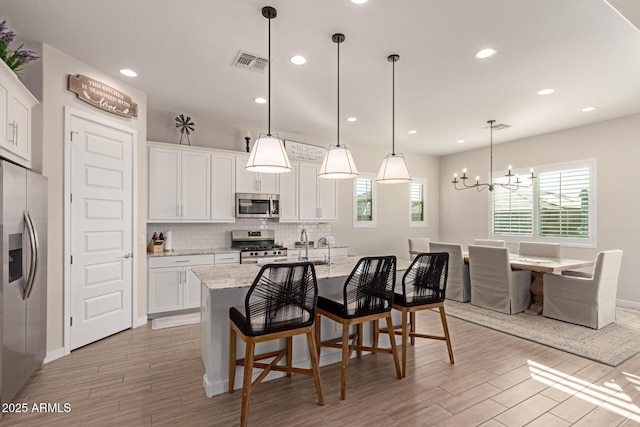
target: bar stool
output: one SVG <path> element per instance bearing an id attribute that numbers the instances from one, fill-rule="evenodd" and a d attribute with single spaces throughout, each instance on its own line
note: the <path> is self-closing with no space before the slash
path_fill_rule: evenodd
<path id="1" fill-rule="evenodd" d="M 449 254 L 445 252 L 418 254 L 402 278 L 402 294 L 395 293 L 392 307 L 402 313 L 402 324 L 397 326 L 401 331 L 394 330 L 395 335 L 402 335 L 402 376 L 406 378 L 406 358 L 408 337 L 411 337 L 411 344 L 415 344 L 415 337 L 440 340 L 446 340 L 450 363 L 454 364 L 454 358 L 446 319 L 444 305 L 447 277 Z M 445 336 L 438 336 L 426 334 L 420 334 L 415 331 L 415 312 L 438 307 Z M 388 329 L 380 329 L 376 320 L 374 328 L 374 344 L 380 332 L 388 332 Z M 407 330 L 407 314 L 410 314 L 410 331 Z"/>
<path id="2" fill-rule="evenodd" d="M 380 348 L 376 346 L 363 346 L 363 323 L 385 318 L 389 329 L 393 331 L 391 316 L 395 282 L 396 256 L 382 256 L 380 257 L 364 257 L 360 259 L 350 274 L 345 283 L 342 294 L 318 298 L 318 306 L 316 311 L 315 336 L 317 343 L 318 355 L 321 347 L 342 348 L 341 399 L 344 400 L 346 395 L 346 374 L 348 361 L 353 350 L 357 350 L 357 355 L 361 358 L 362 350 L 379 353 L 389 353 L 393 355 L 396 370 L 397 378 L 401 380 L 401 374 L 395 341 L 393 335 L 389 333 L 391 348 Z M 342 337 L 321 342 L 321 316 L 325 316 L 342 325 Z M 357 325 L 357 332 L 350 335 L 348 330 L 351 325 Z M 350 344 L 350 340 L 355 343 Z"/>
<path id="3" fill-rule="evenodd" d="M 294 373 L 314 376 L 319 405 L 324 405 L 318 365 L 318 354 L 312 332 L 312 327 L 315 317 L 318 290 L 314 266 L 310 262 L 302 263 L 276 264 L 264 264 L 247 293 L 244 307 L 233 307 L 229 309 L 230 324 L 229 393 L 233 393 L 236 366 L 244 366 L 243 393 L 241 411 L 241 427 L 247 426 L 249 403 L 251 393 L 270 371 L 278 371 L 287 372 L 287 377 Z M 296 368 L 292 366 L 292 336 L 306 334 L 311 363 L 311 369 Z M 286 349 L 255 355 L 255 344 L 283 338 L 286 340 Z M 237 335 L 245 342 L 245 358 L 236 360 L 236 339 Z M 263 370 L 252 383 L 252 372 L 254 368 Z M 268 364 L 256 361 L 273 358 Z M 277 365 L 285 357 L 286 366 Z"/>

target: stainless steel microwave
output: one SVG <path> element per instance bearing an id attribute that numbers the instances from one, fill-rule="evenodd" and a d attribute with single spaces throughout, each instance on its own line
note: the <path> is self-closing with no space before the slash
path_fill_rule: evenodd
<path id="1" fill-rule="evenodd" d="M 275 219 L 279 218 L 279 195 L 271 194 L 241 193 L 236 193 L 236 205 L 235 210 L 236 214 L 236 218 L 248 218 Z"/>

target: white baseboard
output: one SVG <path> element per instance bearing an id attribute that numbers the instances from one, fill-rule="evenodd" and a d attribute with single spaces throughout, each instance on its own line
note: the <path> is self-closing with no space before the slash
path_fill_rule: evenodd
<path id="1" fill-rule="evenodd" d="M 616 305 L 618 305 L 624 307 L 640 309 L 640 303 L 638 302 L 626 300 L 617 299 L 616 301 Z"/>
<path id="2" fill-rule="evenodd" d="M 65 351 L 64 347 L 60 347 L 47 353 L 45 358 L 44 360 L 44 364 L 46 364 L 62 357 L 65 356 Z"/>
<path id="3" fill-rule="evenodd" d="M 139 318 L 134 321 L 133 328 L 136 328 L 147 324 L 148 320 L 147 316 L 146 315 L 144 316 Z"/>

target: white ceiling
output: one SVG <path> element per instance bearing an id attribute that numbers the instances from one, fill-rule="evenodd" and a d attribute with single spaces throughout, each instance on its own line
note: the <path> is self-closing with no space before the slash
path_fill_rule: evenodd
<path id="1" fill-rule="evenodd" d="M 336 129 L 336 46 L 330 35 L 342 31 L 347 37 L 341 48 L 341 143 L 391 146 L 391 66 L 386 57 L 394 52 L 401 56 L 396 66 L 396 150 L 441 155 L 488 145 L 487 119 L 513 126 L 494 134 L 497 143 L 634 114 L 640 111 L 640 32 L 603 0 L 374 0 L 359 6 L 347 0 L 102 0 L 2 0 L 1 16 L 22 40 L 43 42 L 126 81 L 148 93 L 148 108 L 159 112 L 186 113 L 200 120 L 214 120 L 267 130 L 267 107 L 253 102 L 254 97 L 267 95 L 267 76 L 230 66 L 239 49 L 267 56 L 267 20 L 261 14 L 261 6 L 272 5 L 279 11 L 272 24 L 272 129 L 278 132 L 310 135 L 334 141 Z M 473 54 L 483 47 L 495 47 L 499 52 L 491 59 L 477 60 Z M 288 62 L 293 54 L 303 54 L 309 62 L 301 67 Z M 125 67 L 138 71 L 138 78 L 128 79 L 117 72 Z M 535 95 L 538 90 L 551 87 L 557 91 L 549 96 Z M 580 112 L 587 105 L 598 109 L 589 113 Z M 357 116 L 358 122 L 346 123 L 347 116 Z M 414 136 L 406 133 L 411 129 L 419 131 Z"/>

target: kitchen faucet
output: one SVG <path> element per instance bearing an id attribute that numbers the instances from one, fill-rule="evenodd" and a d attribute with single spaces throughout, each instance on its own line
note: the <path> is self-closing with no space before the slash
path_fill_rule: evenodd
<path id="1" fill-rule="evenodd" d="M 324 240 L 324 241 L 327 246 L 328 252 L 328 256 L 325 255 L 325 261 L 327 265 L 331 265 L 331 246 L 329 242 L 326 238 L 327 237 L 323 237 L 319 239 L 317 243 L 318 247 L 319 247 L 321 242 Z"/>
<path id="2" fill-rule="evenodd" d="M 303 257 L 302 258 L 299 254 L 298 260 L 301 261 L 307 261 L 309 260 L 308 247 L 308 238 L 306 229 L 303 228 L 301 232 L 300 239 L 300 240 L 304 242 L 305 246 L 305 256 Z"/>

